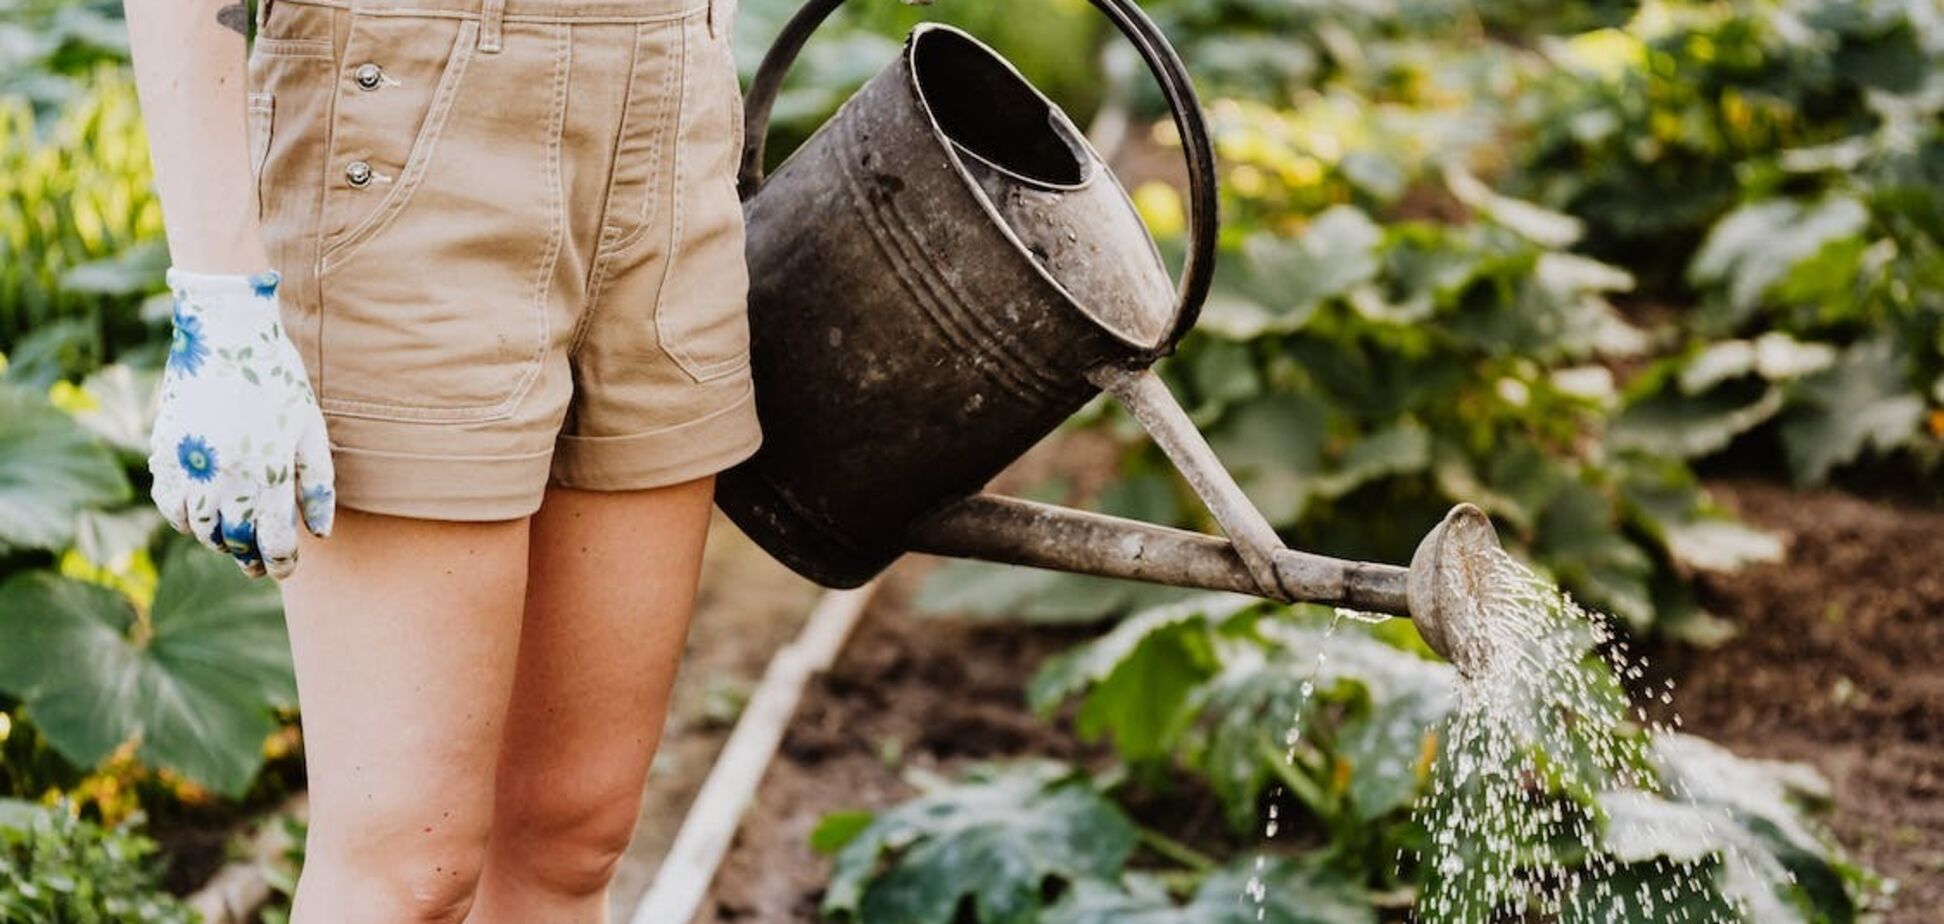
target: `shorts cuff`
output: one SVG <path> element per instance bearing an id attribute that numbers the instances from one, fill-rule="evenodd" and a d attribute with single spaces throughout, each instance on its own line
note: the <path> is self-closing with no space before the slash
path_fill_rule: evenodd
<path id="1" fill-rule="evenodd" d="M 753 455 L 762 441 L 756 413 L 753 387 L 732 405 L 684 424 L 643 432 L 613 436 L 560 436 L 552 467 L 551 482 L 570 488 L 613 491 L 652 488 L 681 483 L 717 473 Z"/>
<path id="2" fill-rule="evenodd" d="M 529 454 L 492 456 L 428 455 L 332 446 L 338 504 L 348 508 L 389 515 L 431 519 L 475 521 L 512 519 L 530 515 L 540 507 L 552 449 Z"/>

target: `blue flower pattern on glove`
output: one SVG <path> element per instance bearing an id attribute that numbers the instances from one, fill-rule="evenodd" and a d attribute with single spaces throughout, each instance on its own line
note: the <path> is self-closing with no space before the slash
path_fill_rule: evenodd
<path id="1" fill-rule="evenodd" d="M 302 493 L 301 504 L 305 520 L 320 529 L 328 531 L 334 516 L 334 489 L 329 484 L 318 484 L 306 487 Z"/>
<path id="2" fill-rule="evenodd" d="M 329 534 L 335 509 L 335 472 L 325 423 L 297 349 L 283 328 L 277 295 L 281 278 L 275 270 L 248 275 L 189 272 L 170 267 L 167 276 L 173 300 L 173 334 L 161 384 L 148 461 L 154 480 L 150 494 L 171 525 L 212 549 L 230 555 L 247 574 L 287 576 L 295 566 L 298 531 L 306 527 L 320 537 Z"/>
<path id="3" fill-rule="evenodd" d="M 194 375 L 199 371 L 209 352 L 200 317 L 184 313 L 181 302 L 177 301 L 173 317 L 173 332 L 166 367 L 185 375 Z"/>
<path id="4" fill-rule="evenodd" d="M 280 274 L 273 270 L 251 276 L 249 281 L 255 294 L 261 298 L 269 298 L 276 294 L 280 281 Z"/>
<path id="5" fill-rule="evenodd" d="M 261 563 L 261 558 L 257 543 L 257 530 L 255 522 L 249 518 L 234 522 L 226 519 L 221 521 L 219 528 L 219 541 L 240 564 L 246 566 Z"/>
<path id="6" fill-rule="evenodd" d="M 177 444 L 177 460 L 190 479 L 200 482 L 207 482 L 213 479 L 217 470 L 217 452 L 200 437 L 186 434 Z"/>

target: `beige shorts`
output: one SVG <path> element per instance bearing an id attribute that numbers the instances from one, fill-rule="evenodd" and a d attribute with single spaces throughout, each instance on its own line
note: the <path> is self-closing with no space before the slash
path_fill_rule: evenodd
<path id="1" fill-rule="evenodd" d="M 751 455 L 761 440 L 750 378 L 742 215 L 733 182 L 742 135 L 739 91 L 727 41 L 735 0 L 270 0 L 263 5 L 249 67 L 250 134 L 260 216 L 270 258 L 284 278 L 282 312 L 325 414 L 343 506 L 405 516 L 471 520 L 515 518 L 537 510 L 547 484 L 618 491 L 671 484 L 712 474 Z"/>

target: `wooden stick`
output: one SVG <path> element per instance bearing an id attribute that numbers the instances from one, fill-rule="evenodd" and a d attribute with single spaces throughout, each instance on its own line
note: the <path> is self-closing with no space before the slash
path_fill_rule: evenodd
<path id="1" fill-rule="evenodd" d="M 875 580 L 856 589 L 825 592 L 797 638 L 777 652 L 695 800 L 651 887 L 631 918 L 632 924 L 684 924 L 694 918 L 778 747 L 810 678 L 832 665 L 879 583 Z"/>
<path id="2" fill-rule="evenodd" d="M 262 818 L 244 859 L 224 865 L 199 889 L 185 901 L 199 913 L 204 924 L 243 924 L 257 920 L 257 913 L 270 899 L 272 891 L 266 872 L 267 868 L 282 861 L 282 855 L 290 845 L 290 839 L 281 820 L 288 815 L 303 817 L 307 811 L 307 796 L 301 793 L 293 796 L 276 810 Z"/>

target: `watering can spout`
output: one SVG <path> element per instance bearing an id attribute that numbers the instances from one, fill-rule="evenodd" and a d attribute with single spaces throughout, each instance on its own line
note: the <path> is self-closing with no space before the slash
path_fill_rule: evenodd
<path id="1" fill-rule="evenodd" d="M 1488 567 L 1499 542 L 1488 517 L 1474 505 L 1458 504 L 1420 543 L 1409 568 L 1323 556 L 1279 546 L 1268 551 L 1276 582 L 1265 589 L 1252 575 L 1235 543 L 1211 535 L 1019 499 L 981 493 L 957 502 L 917 526 L 910 537 L 912 551 L 1168 585 L 1251 594 L 1287 603 L 1307 602 L 1410 618 L 1434 652 L 1469 674 L 1486 654 L 1476 630 Z"/>
<path id="2" fill-rule="evenodd" d="M 965 497 L 917 524 L 906 537 L 910 550 L 1163 584 L 1244 593 L 1288 603 L 1306 602 L 1411 618 L 1431 649 L 1467 673 L 1485 656 L 1475 626 L 1498 539 L 1487 514 L 1472 504 L 1456 505 L 1419 544 L 1409 568 L 1330 557 L 1288 548 L 1243 494 L 1162 383 L 1151 372 L 1108 369 L 1095 373 L 1094 381 L 1128 407 L 1201 497 L 1229 539 L 1101 514 L 987 494 Z"/>

